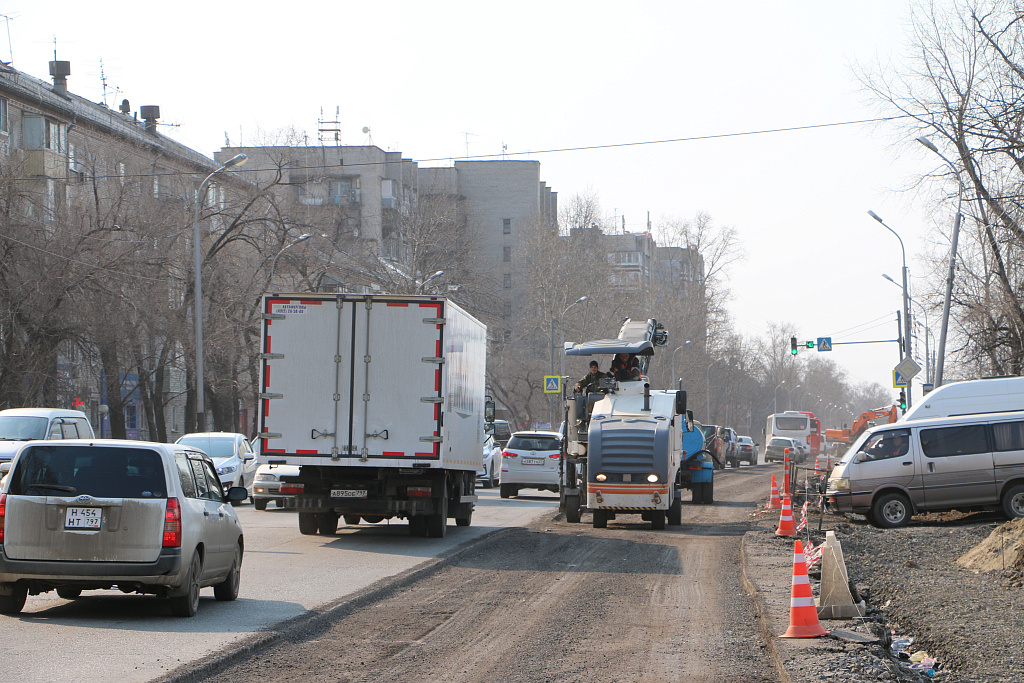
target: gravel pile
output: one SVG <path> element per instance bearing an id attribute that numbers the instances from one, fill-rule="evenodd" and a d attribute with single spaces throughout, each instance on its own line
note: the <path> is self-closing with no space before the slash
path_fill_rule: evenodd
<path id="1" fill-rule="evenodd" d="M 958 557 L 987 540 L 994 530 L 1004 531 L 1005 519 L 994 513 L 918 515 L 907 528 L 887 530 L 873 528 L 860 515 L 825 517 L 821 534 L 817 532 L 817 516 L 812 519 L 810 541 L 816 545 L 824 540 L 824 531 L 834 530 L 841 543 L 852 586 L 869 607 L 865 619 L 821 621 L 826 629 L 860 634 L 879 642 L 861 643 L 833 636 L 777 647 L 792 682 L 817 681 L 939 681 L 961 683 L 1024 681 L 1024 577 L 1022 563 L 1009 555 L 1005 566 L 988 571 L 967 570 L 957 564 Z M 748 551 L 758 563 L 761 555 L 792 546 L 792 540 L 774 537 L 775 522 L 759 521 L 758 530 L 748 534 Z M 893 656 L 893 638 L 907 656 L 922 650 L 938 662 L 930 678 L 924 669 L 911 668 L 913 663 Z M 767 602 L 768 612 L 780 611 L 775 585 Z M 813 570 L 811 576 L 816 596 L 818 591 Z"/>

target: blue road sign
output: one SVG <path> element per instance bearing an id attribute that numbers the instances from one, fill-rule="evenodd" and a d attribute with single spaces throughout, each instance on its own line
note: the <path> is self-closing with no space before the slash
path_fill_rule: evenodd
<path id="1" fill-rule="evenodd" d="M 906 388 L 908 384 L 908 379 L 901 374 L 898 370 L 894 369 L 893 372 L 893 388 Z"/>
<path id="2" fill-rule="evenodd" d="M 544 393 L 561 393 L 561 377 L 557 376 L 544 376 Z"/>
<path id="3" fill-rule="evenodd" d="M 817 347 L 819 352 L 830 351 L 832 350 L 832 341 L 831 337 L 818 337 L 817 340 Z"/>

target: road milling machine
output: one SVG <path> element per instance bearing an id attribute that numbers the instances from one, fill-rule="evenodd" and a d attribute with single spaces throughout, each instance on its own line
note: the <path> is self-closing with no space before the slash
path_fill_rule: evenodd
<path id="1" fill-rule="evenodd" d="M 669 333 L 654 318 L 644 322 L 625 320 L 616 339 L 567 344 L 564 352 L 569 356 L 612 356 L 625 352 L 638 361 L 630 379 L 600 378 L 596 389 L 586 394 L 575 393 L 567 399 L 559 500 L 569 523 L 579 523 L 584 512 L 592 513 L 593 528 L 604 528 L 620 514 L 638 514 L 656 530 L 681 523 L 681 490 L 690 489 L 695 503 L 712 503 L 713 456 L 702 446 L 699 429 L 695 432 L 692 414 L 686 407 L 686 391 L 651 389 L 646 372 L 656 349 L 665 346 Z"/>

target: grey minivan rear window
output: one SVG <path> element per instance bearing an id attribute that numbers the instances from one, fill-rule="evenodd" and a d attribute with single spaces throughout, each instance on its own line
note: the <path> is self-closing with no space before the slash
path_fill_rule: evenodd
<path id="1" fill-rule="evenodd" d="M 1013 422 L 997 423 L 992 425 L 992 431 L 994 439 L 994 446 L 996 451 L 1013 451 L 1024 450 L 1024 422 Z"/>
<path id="2" fill-rule="evenodd" d="M 923 452 L 927 457 L 934 458 L 983 453 L 989 451 L 986 435 L 986 425 L 964 425 L 931 429 L 921 429 L 920 434 L 920 440 Z"/>
<path id="3" fill-rule="evenodd" d="M 14 495 L 41 496 L 64 496 L 87 495 L 100 498 L 166 498 L 167 488 L 160 455 L 152 450 L 141 448 L 106 448 L 99 446 L 40 446 L 30 447 L 23 451 L 11 476 L 9 492 Z"/>

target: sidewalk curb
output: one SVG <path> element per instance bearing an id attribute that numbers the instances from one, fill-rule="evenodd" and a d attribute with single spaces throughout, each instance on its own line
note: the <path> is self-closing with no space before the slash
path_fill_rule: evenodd
<path id="1" fill-rule="evenodd" d="M 770 626 L 767 608 L 760 592 L 748 576 L 747 545 L 749 535 L 756 531 L 747 531 L 743 536 L 740 545 L 741 581 L 750 598 L 757 616 L 759 630 L 769 658 L 779 678 L 779 683 L 792 683 L 776 644 L 775 635 Z"/>

